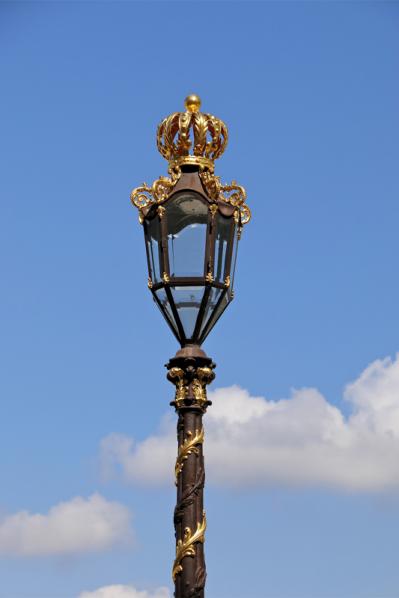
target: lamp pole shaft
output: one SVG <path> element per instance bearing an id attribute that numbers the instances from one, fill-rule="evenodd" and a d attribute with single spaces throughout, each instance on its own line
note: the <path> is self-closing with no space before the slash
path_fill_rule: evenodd
<path id="1" fill-rule="evenodd" d="M 176 556 L 173 566 L 172 575 L 175 586 L 175 598 L 204 598 L 206 574 L 204 547 L 206 524 L 206 517 L 203 505 L 203 497 L 205 474 L 203 451 L 204 433 L 202 417 L 210 403 L 206 396 L 206 387 L 214 378 L 212 361 L 204 355 L 200 357 L 174 357 L 168 364 L 168 379 L 176 385 L 176 399 L 171 403 L 175 408 L 178 415 L 177 431 L 178 451 L 175 468 L 177 492 L 177 502 L 174 514 L 174 520 L 176 543 Z"/>

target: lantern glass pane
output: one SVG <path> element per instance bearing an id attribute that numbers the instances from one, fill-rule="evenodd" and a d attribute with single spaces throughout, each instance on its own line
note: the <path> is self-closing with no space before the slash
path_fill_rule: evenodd
<path id="1" fill-rule="evenodd" d="M 166 318 L 177 334 L 178 330 L 176 323 L 166 292 L 164 288 L 159 288 L 155 293 L 160 303 L 161 304 L 157 306 L 160 307 L 162 313 Z"/>
<path id="2" fill-rule="evenodd" d="M 226 258 L 231 247 L 232 235 L 232 228 L 234 221 L 232 217 L 225 217 L 219 212 L 217 215 L 217 223 L 215 243 L 214 270 L 214 276 L 216 281 L 223 282 L 228 274 L 226 270 Z"/>
<path id="3" fill-rule="evenodd" d="M 235 272 L 237 257 L 239 238 L 239 226 L 235 225 L 233 248 L 231 267 L 231 282 L 230 289 L 229 288 L 230 295 L 234 287 Z"/>
<path id="4" fill-rule="evenodd" d="M 206 238 L 208 214 L 208 207 L 199 194 L 191 191 L 181 191 L 166 204 L 167 216 L 169 268 L 171 277 L 199 277 L 204 276 L 204 267 L 206 244 Z"/>
<path id="5" fill-rule="evenodd" d="M 154 283 L 161 281 L 160 254 L 160 239 L 161 241 L 160 222 L 158 216 L 151 219 L 145 219 L 144 223 L 146 246 L 148 262 L 149 276 Z"/>
<path id="6" fill-rule="evenodd" d="M 174 302 L 177 309 L 180 320 L 185 333 L 186 339 L 191 339 L 193 336 L 198 315 L 204 292 L 204 287 L 190 286 L 177 286 L 171 288 Z"/>
<path id="7" fill-rule="evenodd" d="M 207 329 L 205 337 L 206 336 L 207 336 L 212 329 L 223 312 L 226 308 L 230 301 L 230 297 L 228 293 L 226 292 L 225 292 L 217 308 L 213 313 L 209 321 L 209 326 Z"/>
<path id="8" fill-rule="evenodd" d="M 201 326 L 200 334 L 201 336 L 207 324 L 215 309 L 223 289 L 211 287 L 207 302 L 206 309 L 205 307 L 205 312 Z"/>

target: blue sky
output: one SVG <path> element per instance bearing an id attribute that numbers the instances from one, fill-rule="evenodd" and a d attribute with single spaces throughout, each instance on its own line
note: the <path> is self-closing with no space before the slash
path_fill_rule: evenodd
<path id="1" fill-rule="evenodd" d="M 208 596 L 215 598 L 395 598 L 398 594 L 399 458 L 398 257 L 399 11 L 398 2 L 0 2 L 1 218 L 0 344 L 1 442 L 0 552 L 1 598 L 123 598 L 168 598 L 173 557 L 173 415 L 168 404 L 174 394 L 162 365 L 177 351 L 176 343 L 149 296 L 142 231 L 128 199 L 131 188 L 166 173 L 167 165 L 155 148 L 155 128 L 163 116 L 183 108 L 184 96 L 193 91 L 202 97 L 203 109 L 220 117 L 229 125 L 230 144 L 216 167 L 223 180 L 237 180 L 246 187 L 254 218 L 244 231 L 238 262 L 235 299 L 206 342 L 205 349 L 217 363 L 214 404 L 207 416 L 207 536 Z M 227 448 L 239 438 L 241 449 L 229 461 Z M 215 434 L 222 424 L 226 441 L 219 452 Z"/>

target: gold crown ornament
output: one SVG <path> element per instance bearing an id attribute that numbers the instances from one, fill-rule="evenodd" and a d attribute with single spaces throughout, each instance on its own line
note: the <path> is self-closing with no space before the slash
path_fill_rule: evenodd
<path id="1" fill-rule="evenodd" d="M 213 171 L 213 161 L 221 156 L 225 149 L 228 139 L 228 132 L 227 127 L 223 121 L 213 115 L 200 112 L 201 101 L 198 95 L 191 94 L 185 100 L 186 112 L 176 112 L 165 118 L 158 127 L 157 134 L 157 143 L 158 149 L 162 156 L 169 161 L 171 166 L 187 164 L 197 164 Z"/>
<path id="2" fill-rule="evenodd" d="M 162 204 L 171 194 L 181 175 L 182 169 L 186 166 L 197 166 L 202 183 L 211 201 L 223 201 L 230 204 L 239 209 L 242 225 L 250 220 L 251 215 L 249 207 L 245 204 L 246 196 L 245 189 L 234 181 L 228 185 L 220 183 L 220 178 L 214 175 L 214 161 L 222 155 L 228 142 L 228 132 L 226 124 L 220 119 L 210 114 L 200 112 L 201 101 L 198 95 L 192 94 L 185 98 L 185 111 L 172 113 L 160 123 L 157 130 L 157 146 L 160 153 L 169 163 L 168 170 L 170 177 L 159 177 L 150 187 L 145 183 L 131 192 L 131 203 L 138 208 L 140 213 L 140 222 L 143 222 L 144 210 L 154 204 Z"/>

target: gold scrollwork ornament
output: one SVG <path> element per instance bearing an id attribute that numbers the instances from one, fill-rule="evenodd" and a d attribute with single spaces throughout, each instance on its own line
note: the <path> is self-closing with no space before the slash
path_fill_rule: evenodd
<path id="1" fill-rule="evenodd" d="M 181 175 L 181 170 L 179 166 L 175 165 L 168 169 L 170 177 L 161 176 L 153 182 L 152 186 L 147 185 L 146 183 L 132 190 L 130 197 L 131 203 L 141 211 L 143 208 L 147 208 L 156 203 L 163 203 L 168 197 L 178 181 Z"/>
<path id="2" fill-rule="evenodd" d="M 209 197 L 215 201 L 221 200 L 239 209 L 241 220 L 241 224 L 246 224 L 251 219 L 251 213 L 249 208 L 246 204 L 246 192 L 244 187 L 240 185 L 235 181 L 229 184 L 223 184 L 220 182 L 220 178 L 208 170 L 205 169 L 200 172 L 200 177 Z"/>
<path id="3" fill-rule="evenodd" d="M 176 546 L 176 557 L 173 564 L 172 575 L 173 580 L 175 583 L 177 575 L 183 571 L 182 560 L 188 556 L 192 557 L 196 556 L 195 543 L 205 543 L 205 533 L 207 524 L 205 511 L 203 511 L 203 521 L 197 523 L 197 528 L 193 534 L 190 527 L 185 527 L 183 539 L 179 539 Z"/>
<path id="4" fill-rule="evenodd" d="M 188 458 L 189 455 L 194 454 L 199 455 L 199 445 L 203 443 L 204 439 L 204 428 L 202 427 L 200 431 L 196 429 L 194 437 L 192 432 L 188 430 L 186 440 L 181 444 L 179 448 L 175 466 L 175 471 L 176 483 L 179 474 L 181 473 L 183 469 L 184 463 Z"/>

